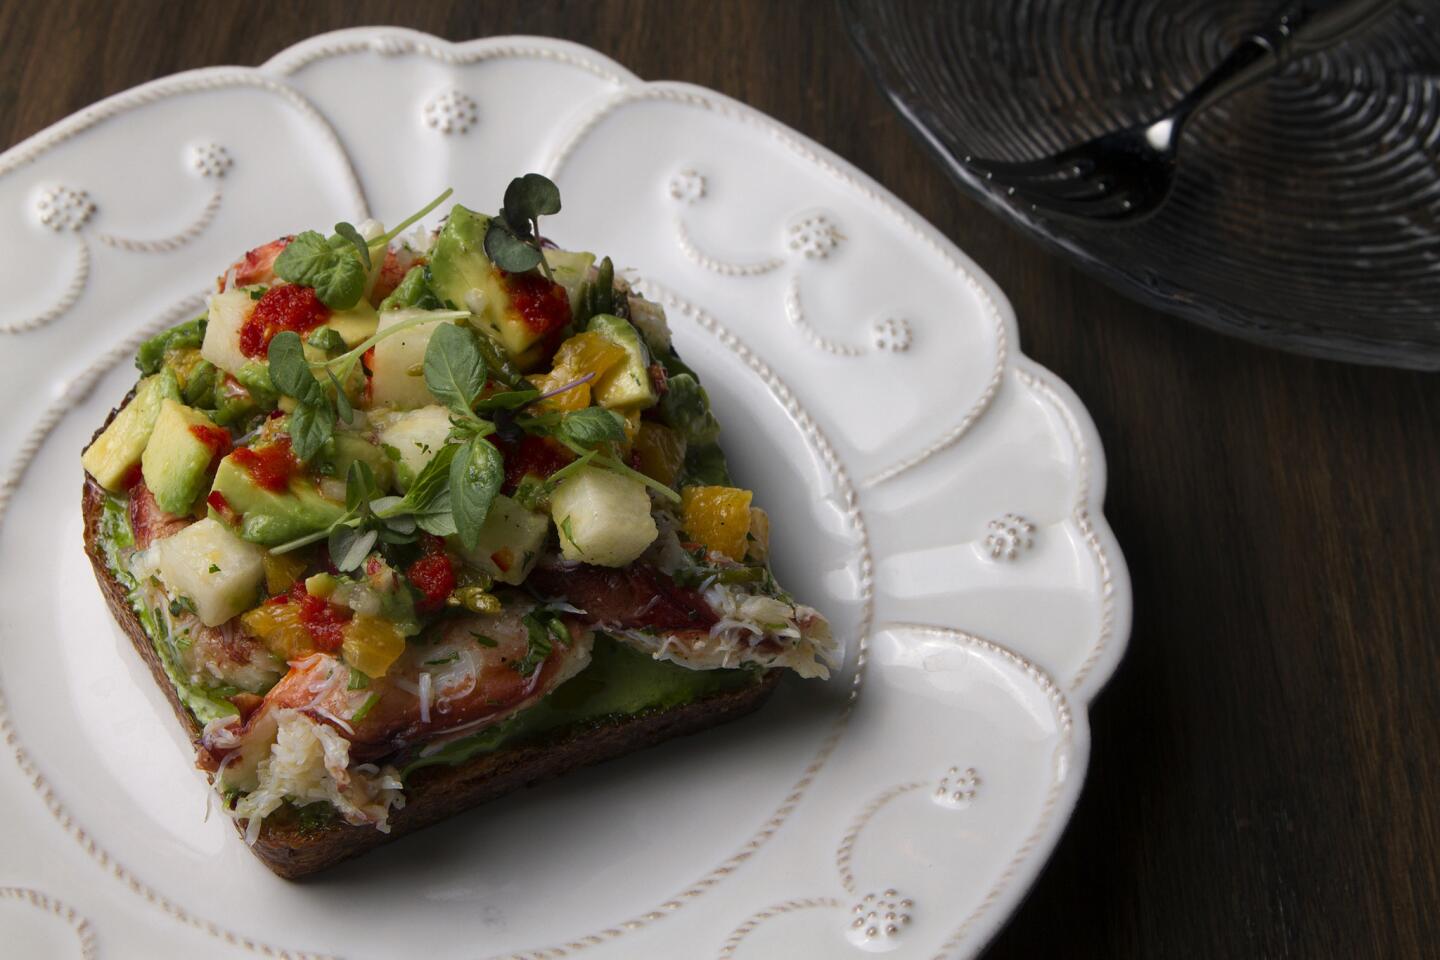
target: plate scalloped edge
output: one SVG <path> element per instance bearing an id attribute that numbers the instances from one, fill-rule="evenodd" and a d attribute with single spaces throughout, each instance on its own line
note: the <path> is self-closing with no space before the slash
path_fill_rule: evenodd
<path id="1" fill-rule="evenodd" d="M 278 93 L 308 120 L 319 124 L 350 170 L 352 199 L 359 213 L 367 213 L 365 191 L 339 133 L 325 115 L 284 79 L 319 60 L 367 50 L 386 56 L 413 54 L 455 65 L 511 56 L 576 65 L 618 88 L 614 102 L 665 91 L 703 99 L 775 133 L 835 175 L 849 179 L 955 265 L 993 305 L 999 338 L 994 374 L 960 424 L 944 436 L 937 450 L 957 443 L 1011 379 L 1051 405 L 1064 423 L 1080 465 L 1070 522 L 1093 553 L 1100 575 L 1103 609 L 1099 632 L 1081 668 L 1066 683 L 1057 683 L 1026 658 L 989 641 L 950 628 L 915 625 L 917 631 L 945 631 L 1009 660 L 1032 677 L 1065 718 L 1063 770 L 1046 800 L 1040 821 L 976 911 L 947 939 L 938 957 L 960 956 L 979 949 L 1009 912 L 997 906 L 1007 899 L 1011 907 L 1044 863 L 1075 803 L 1089 750 L 1083 708 L 1072 716 L 1065 689 L 1081 708 L 1099 690 L 1121 656 L 1129 633 L 1130 593 L 1123 559 L 1101 512 L 1105 483 L 1104 457 L 1089 415 L 1067 387 L 1019 352 L 1013 313 L 1000 291 L 947 239 L 877 183 L 834 154 L 750 108 L 703 89 L 679 84 L 644 84 L 615 62 L 579 45 L 538 37 L 497 37 L 454 44 L 424 34 L 392 28 L 357 28 L 310 38 L 274 56 L 259 68 L 212 68 L 164 78 L 108 98 L 0 154 L 0 178 L 39 159 L 45 151 L 130 108 L 174 93 L 215 89 L 228 84 L 252 85 Z M 775 815 L 730 859 L 663 905 L 623 923 L 559 946 L 510 955 L 516 957 L 561 957 L 663 918 L 718 884 L 779 830 L 838 741 L 860 688 L 873 615 L 871 568 L 858 498 L 835 454 L 811 420 L 810 437 L 847 492 L 848 519 L 862 541 L 862 627 L 853 657 L 855 687 L 830 736 Z M 68 813 L 17 737 L 0 687 L 0 732 L 49 812 L 101 867 L 172 917 L 231 944 L 268 956 L 307 957 L 320 955 L 263 944 L 186 912 L 118 863 Z M 20 446 L 0 484 L 0 523 L 36 452 L 67 410 L 84 398 L 103 375 L 131 352 L 141 336 L 195 309 L 189 297 L 66 382 Z M 791 901 L 742 922 L 719 955 L 730 957 L 758 923 L 774 915 L 840 903 L 836 897 L 821 897 Z M 761 375 L 783 403 L 789 391 L 752 353 L 710 317 L 711 331 Z M 864 480 L 861 490 L 883 483 L 914 464 L 903 463 Z M 46 324 L 0 324 L 0 333 L 19 334 Z M 577 141 L 609 105 L 607 100 L 571 137 Z M 74 230 L 88 217 L 82 203 L 67 214 Z M 677 297 L 673 305 L 691 308 L 702 327 L 708 315 Z M 91 925 L 77 915 L 72 921 L 89 936 Z M 194 230 L 203 231 L 208 221 L 203 215 Z"/>

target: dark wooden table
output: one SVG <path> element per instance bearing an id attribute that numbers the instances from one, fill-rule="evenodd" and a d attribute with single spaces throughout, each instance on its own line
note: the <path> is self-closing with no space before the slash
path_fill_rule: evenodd
<path id="1" fill-rule="evenodd" d="M 1025 351 L 1069 382 L 1094 415 L 1110 459 L 1108 514 L 1131 566 L 1137 613 L 1128 658 L 1093 707 L 1094 746 L 1089 781 L 1068 833 L 1034 893 L 990 950 L 988 957 L 1396 958 L 1440 956 L 1440 514 L 1440 378 L 1341 365 L 1270 352 L 1218 337 L 1133 304 L 1032 244 L 958 193 L 871 86 L 830 3 L 364 2 L 156 3 L 4 0 L 0 7 L 0 142 L 11 144 L 106 95 L 178 70 L 224 63 L 254 64 L 314 32 L 359 24 L 403 24 L 454 39 L 500 33 L 550 34 L 589 44 L 647 77 L 693 81 L 746 101 L 837 151 L 894 191 L 966 250 L 1007 291 L 1019 316 Z"/>

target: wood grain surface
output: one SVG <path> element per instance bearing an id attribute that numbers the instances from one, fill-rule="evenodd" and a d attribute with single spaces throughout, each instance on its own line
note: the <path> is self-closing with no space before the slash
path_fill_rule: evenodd
<path id="1" fill-rule="evenodd" d="M 829 2 L 341 2 L 153 3 L 2 0 L 0 15 L 0 142 L 10 145 L 100 98 L 174 71 L 216 64 L 255 64 L 314 32 L 362 24 L 402 24 L 456 40 L 496 33 L 548 34 L 589 44 L 647 78 L 694 81 L 749 103 L 841 153 L 926 216 L 992 275 L 1015 304 L 1025 351 L 1067 381 L 1089 407 L 1104 440 L 1111 471 L 1106 509 L 1133 572 L 1136 614 L 1129 655 L 1093 708 L 1094 757 L 1079 809 L 1043 878 L 986 957 L 1229 958 L 1440 957 L 1440 510 L 1440 378 L 1347 366 L 1284 355 L 1221 338 L 1132 303 L 1038 248 L 958 193 L 873 88 Z"/>

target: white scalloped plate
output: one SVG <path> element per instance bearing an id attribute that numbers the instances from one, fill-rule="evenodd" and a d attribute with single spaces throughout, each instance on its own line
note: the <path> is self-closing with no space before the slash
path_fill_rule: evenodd
<path id="1" fill-rule="evenodd" d="M 16 452 L 0 500 L 0 581 L 6 584 L 0 653 L 0 730 L 17 763 L 0 765 L 0 926 L 19 955 L 381 957 L 826 957 L 887 950 L 899 957 L 973 957 L 1017 903 L 1043 864 L 1074 805 L 1089 752 L 1085 706 L 1121 657 L 1131 601 L 1123 560 L 1103 520 L 1104 459 L 1088 417 L 1068 389 L 1019 353 L 1013 310 L 993 283 L 931 226 L 846 162 L 743 105 L 690 85 L 642 82 L 592 50 L 545 39 L 500 38 L 455 45 L 404 30 L 360 29 L 311 38 L 257 69 L 219 68 L 168 77 L 99 103 L 0 155 L 0 209 L 4 231 L 0 443 Z M 449 184 L 471 205 L 495 206 L 509 176 L 533 168 L 553 174 L 566 202 L 547 230 L 570 246 L 607 251 L 669 309 L 679 348 L 710 385 L 736 473 L 773 513 L 782 581 L 830 614 L 847 642 L 846 668 L 830 684 L 787 682 L 766 709 L 743 721 L 515 795 L 300 886 L 277 880 L 247 853 L 220 814 L 205 819 L 207 791 L 166 705 L 103 606 L 80 547 L 78 451 L 133 378 L 127 359 L 140 335 L 194 313 L 216 269 L 245 247 L 288 230 L 377 214 L 400 217 Z"/>

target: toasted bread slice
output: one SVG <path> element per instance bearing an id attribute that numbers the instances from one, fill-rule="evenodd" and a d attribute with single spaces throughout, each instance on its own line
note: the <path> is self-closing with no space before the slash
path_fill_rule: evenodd
<path id="1" fill-rule="evenodd" d="M 406 805 L 391 815 L 391 831 L 383 833 L 370 826 L 353 826 L 338 820 L 310 829 L 294 818 L 268 818 L 251 850 L 274 873 L 289 880 L 303 877 L 522 787 L 740 717 L 759 708 L 778 685 L 780 670 L 769 670 L 754 684 L 708 696 L 676 707 L 628 716 L 607 722 L 559 729 L 538 740 L 508 746 L 455 766 L 433 766 L 420 769 L 406 782 Z M 98 540 L 105 493 L 87 476 L 82 497 L 85 548 L 109 608 L 165 694 L 191 742 L 199 744 L 201 729 L 167 676 L 154 645 L 130 605 L 127 589 L 113 576 Z M 245 823 L 235 822 L 243 837 Z"/>

